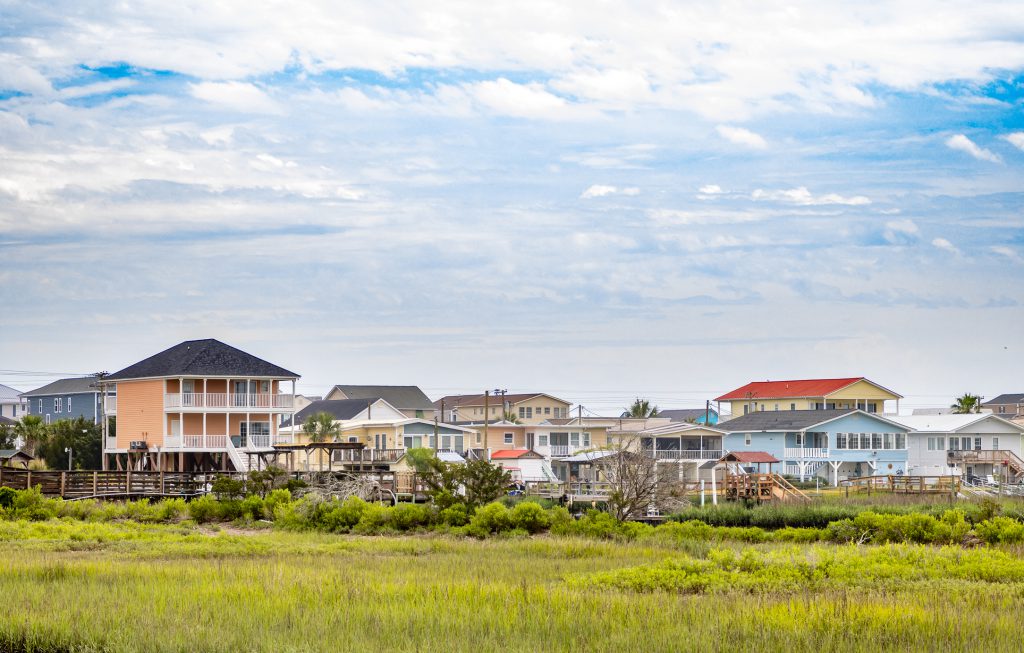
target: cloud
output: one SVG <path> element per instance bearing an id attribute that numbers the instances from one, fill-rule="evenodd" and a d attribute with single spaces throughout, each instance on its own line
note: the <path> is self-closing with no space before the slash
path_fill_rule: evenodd
<path id="1" fill-rule="evenodd" d="M 920 231 L 918 227 L 911 219 L 889 221 L 886 223 L 882 235 L 885 241 L 894 245 L 907 245 L 912 244 L 918 240 Z"/>
<path id="2" fill-rule="evenodd" d="M 587 188 L 580 196 L 581 199 L 590 199 L 608 196 L 615 194 L 619 194 L 629 196 L 635 196 L 640 193 L 640 189 L 636 187 L 631 187 L 619 188 L 615 186 L 596 184 Z"/>
<path id="3" fill-rule="evenodd" d="M 780 190 L 772 190 L 756 189 L 750 197 L 754 200 L 765 200 L 785 202 L 806 206 L 819 205 L 840 205 L 859 206 L 871 204 L 871 200 L 865 196 L 844 196 L 834 193 L 815 196 L 805 187 L 801 186 L 797 188 Z"/>
<path id="4" fill-rule="evenodd" d="M 999 245 L 999 246 L 990 246 L 991 251 L 1016 263 L 1024 262 L 1024 258 L 1016 250 L 1010 247 Z"/>
<path id="5" fill-rule="evenodd" d="M 724 125 L 718 125 L 715 130 L 724 138 L 732 143 L 754 149 L 766 149 L 768 144 L 763 137 L 747 129 L 743 128 Z"/>
<path id="6" fill-rule="evenodd" d="M 1021 150 L 1024 150 L 1024 131 L 1020 131 L 1004 135 L 1002 138 Z"/>
<path id="7" fill-rule="evenodd" d="M 979 160 L 997 163 L 1002 161 L 1001 157 L 987 149 L 982 148 L 973 141 L 963 134 L 956 134 L 945 141 L 946 146 L 955 150 L 964 152 Z"/>
<path id="8" fill-rule="evenodd" d="M 242 113 L 252 113 L 277 114 L 282 112 L 282 107 L 267 95 L 263 90 L 251 83 L 231 81 L 227 82 L 201 82 L 190 86 L 191 93 L 194 97 L 225 108 Z"/>
<path id="9" fill-rule="evenodd" d="M 502 115 L 525 118 L 544 118 L 551 119 L 568 118 L 571 114 L 571 107 L 566 100 L 549 92 L 540 83 L 519 84 L 503 78 L 466 85 L 467 92 L 478 102 L 495 113 Z"/>
<path id="10" fill-rule="evenodd" d="M 961 251 L 948 240 L 944 238 L 938 237 L 931 241 L 931 244 L 935 247 L 939 249 L 955 255 L 960 255 Z"/>

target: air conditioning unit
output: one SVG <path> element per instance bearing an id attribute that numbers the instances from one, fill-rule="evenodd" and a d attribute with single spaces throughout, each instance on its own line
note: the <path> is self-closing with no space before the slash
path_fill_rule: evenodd
<path id="1" fill-rule="evenodd" d="M 129 446 L 129 450 L 144 450 L 148 449 L 147 441 L 130 441 Z"/>

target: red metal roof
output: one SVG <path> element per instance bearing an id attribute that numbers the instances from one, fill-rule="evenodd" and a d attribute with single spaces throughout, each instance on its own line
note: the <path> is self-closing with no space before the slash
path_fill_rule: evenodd
<path id="1" fill-rule="evenodd" d="M 491 459 L 516 459 L 528 454 L 533 453 L 528 449 L 507 449 L 503 450 L 492 451 Z"/>
<path id="2" fill-rule="evenodd" d="M 721 459 L 723 461 L 745 463 L 777 463 L 781 461 L 768 452 L 756 451 L 749 451 L 747 452 L 731 452 Z"/>
<path id="3" fill-rule="evenodd" d="M 856 382 L 864 379 L 864 377 L 849 377 L 851 378 L 795 380 L 752 382 L 715 399 L 715 401 L 743 400 L 748 399 L 752 400 L 782 398 L 824 397 Z"/>

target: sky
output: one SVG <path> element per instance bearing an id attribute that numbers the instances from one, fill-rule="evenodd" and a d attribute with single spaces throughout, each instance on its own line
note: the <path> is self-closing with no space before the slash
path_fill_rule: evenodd
<path id="1" fill-rule="evenodd" d="M 865 376 L 906 396 L 903 407 L 948 405 L 955 394 L 1024 392 L 1024 14 L 1017 2 L 542 2 L 15 2 L 0 0 L 0 382 L 25 390 L 64 374 L 114 371 L 186 339 L 214 337 L 302 374 L 299 391 L 319 395 L 336 383 L 419 384 L 430 396 L 490 389 L 550 392 L 600 414 L 616 413 L 638 395 L 666 408 L 695 406 L 752 380 Z"/>

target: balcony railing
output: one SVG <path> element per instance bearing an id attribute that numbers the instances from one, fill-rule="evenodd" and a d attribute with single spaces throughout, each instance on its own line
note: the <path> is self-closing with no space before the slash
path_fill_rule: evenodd
<path id="1" fill-rule="evenodd" d="M 569 445 L 550 445 L 549 447 L 550 455 L 553 457 L 566 457 L 570 455 L 570 449 Z"/>
<path id="2" fill-rule="evenodd" d="M 292 395 L 263 393 L 250 394 L 224 393 L 165 393 L 164 398 L 165 409 L 187 409 L 202 408 L 225 409 L 262 409 L 273 410 L 278 409 L 291 410 L 294 405 Z"/>
<path id="3" fill-rule="evenodd" d="M 227 436 L 217 435 L 186 434 L 177 436 L 169 435 L 164 438 L 164 444 L 161 450 L 178 449 L 199 449 L 222 450 L 227 448 Z M 278 435 L 251 435 L 246 438 L 246 444 L 242 445 L 238 435 L 232 437 L 239 443 L 235 446 L 242 450 L 265 449 L 271 448 L 272 444 L 293 444 L 293 436 L 285 434 Z"/>
<path id="4" fill-rule="evenodd" d="M 787 459 L 824 459 L 829 457 L 829 448 L 792 448 L 786 447 L 784 450 L 784 457 Z"/>
<path id="5" fill-rule="evenodd" d="M 661 450 L 644 449 L 643 453 L 658 460 L 718 460 L 722 458 L 723 454 L 723 450 L 695 450 L 683 449 Z"/>

